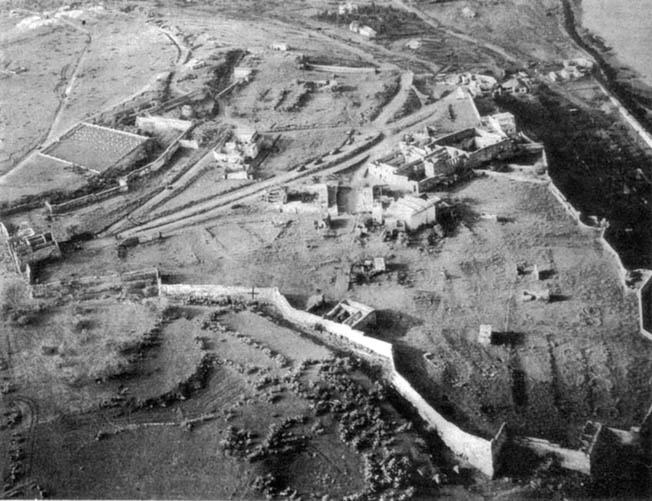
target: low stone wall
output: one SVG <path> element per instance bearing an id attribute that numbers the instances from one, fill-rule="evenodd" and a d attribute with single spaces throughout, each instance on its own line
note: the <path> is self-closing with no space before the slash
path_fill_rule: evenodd
<path id="1" fill-rule="evenodd" d="M 474 137 L 475 133 L 475 127 L 471 127 L 454 132 L 437 137 L 433 142 L 433 144 L 438 145 L 450 145 L 450 143 L 456 143 L 462 140 L 467 139 Z"/>
<path id="2" fill-rule="evenodd" d="M 80 197 L 58 204 L 50 204 L 46 201 L 45 206 L 51 215 L 58 215 L 67 213 L 73 210 L 105 200 L 120 193 L 128 190 L 128 185 L 116 186 L 105 190 Z"/>
<path id="3" fill-rule="evenodd" d="M 304 328 L 308 328 L 317 333 L 323 332 L 334 336 L 343 341 L 357 353 L 379 357 L 390 367 L 388 380 L 400 395 L 408 401 L 431 428 L 435 430 L 447 446 L 455 453 L 466 459 L 470 464 L 490 477 L 496 473 L 501 449 L 506 440 L 505 426 L 503 425 L 496 436 L 490 440 L 466 432 L 453 423 L 447 420 L 428 403 L 396 369 L 394 362 L 393 348 L 392 344 L 367 336 L 363 332 L 342 324 L 324 319 L 316 315 L 293 308 L 277 288 L 227 287 L 216 285 L 161 284 L 159 289 L 160 295 L 185 300 L 211 301 L 222 302 L 226 300 L 234 301 L 266 303 L 275 307 L 285 320 Z"/>
<path id="4" fill-rule="evenodd" d="M 119 274 L 88 276 L 73 279 L 56 281 L 43 284 L 33 284 L 32 289 L 33 297 L 53 300 L 71 295 L 90 295 L 113 291 L 141 289 L 152 289 L 154 293 L 158 291 L 159 277 L 158 270 L 154 268 L 148 268 Z"/>
<path id="5" fill-rule="evenodd" d="M 18 203 L 17 205 L 7 206 L 0 208 L 0 216 L 7 216 L 23 212 L 25 212 L 41 207 L 43 203 L 42 200 L 32 200 L 22 203 Z"/>
<path id="6" fill-rule="evenodd" d="M 375 73 L 377 69 L 374 67 L 369 66 L 361 67 L 344 66 L 334 65 L 327 65 L 307 63 L 308 68 L 317 71 L 321 71 L 333 73 Z"/>

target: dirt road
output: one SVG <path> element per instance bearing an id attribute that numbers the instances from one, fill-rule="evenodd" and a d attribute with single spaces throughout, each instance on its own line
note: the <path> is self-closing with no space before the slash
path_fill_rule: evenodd
<path id="1" fill-rule="evenodd" d="M 225 208 L 237 202 L 241 203 L 259 196 L 265 191 L 280 185 L 319 173 L 324 176 L 348 169 L 365 161 L 378 146 L 371 147 L 375 138 L 367 140 L 367 146 L 371 149 L 365 149 L 351 158 L 326 168 L 321 163 L 310 166 L 301 171 L 292 171 L 252 185 L 247 186 L 221 197 L 201 203 L 167 216 L 157 218 L 145 224 L 133 227 L 118 234 L 118 238 L 126 238 L 137 235 L 155 234 L 159 232 L 168 234 L 172 231 L 176 231 L 215 217 L 219 213 L 223 212 Z M 108 236 L 108 232 L 99 236 Z"/>
<path id="2" fill-rule="evenodd" d="M 414 73 L 410 71 L 406 71 L 401 74 L 400 88 L 398 92 L 390 102 L 385 106 L 383 110 L 373 122 L 374 126 L 380 128 L 384 128 L 387 124 L 401 108 L 407 99 L 413 84 Z"/>

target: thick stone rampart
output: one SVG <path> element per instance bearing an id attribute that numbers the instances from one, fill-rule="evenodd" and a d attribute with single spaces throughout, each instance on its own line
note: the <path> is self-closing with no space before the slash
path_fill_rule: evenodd
<path id="1" fill-rule="evenodd" d="M 354 351 L 363 355 L 368 354 L 373 358 L 380 357 L 389 368 L 388 380 L 398 393 L 414 407 L 430 428 L 434 429 L 451 450 L 465 459 L 474 467 L 491 477 L 495 474 L 500 455 L 500 451 L 506 439 L 504 424 L 494 439 L 486 439 L 466 432 L 445 418 L 428 403 L 396 369 L 392 344 L 367 336 L 363 332 L 342 324 L 325 319 L 313 314 L 293 308 L 277 288 L 226 287 L 217 285 L 160 284 L 160 295 L 185 300 L 214 301 L 218 302 L 229 301 L 265 303 L 274 306 L 286 321 L 304 328 L 310 329 L 317 335 L 324 333 L 336 336 L 339 340 L 343 340 Z"/>

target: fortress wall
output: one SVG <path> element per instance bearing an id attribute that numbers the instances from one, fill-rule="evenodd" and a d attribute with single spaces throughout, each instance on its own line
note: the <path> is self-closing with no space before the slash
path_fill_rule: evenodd
<path id="1" fill-rule="evenodd" d="M 442 440 L 453 452 L 465 458 L 469 463 L 489 477 L 493 477 L 496 471 L 494 457 L 499 455 L 500 447 L 493 447 L 492 441 L 467 433 L 451 422 L 447 420 L 432 407 L 411 385 L 404 377 L 394 370 L 390 380 L 394 388 L 409 402 L 413 405 L 420 415 L 428 424 L 431 428 L 435 429 Z"/>
<path id="2" fill-rule="evenodd" d="M 599 231 L 600 229 L 593 226 L 589 226 L 582 222 L 581 217 L 581 212 L 576 209 L 572 205 L 566 198 L 550 178 L 548 177 L 549 182 L 548 186 L 549 190 L 568 214 L 572 217 L 579 226 L 584 230 Z"/>
<path id="3" fill-rule="evenodd" d="M 632 291 L 627 287 L 626 282 L 628 271 L 624 265 L 619 255 L 609 242 L 606 240 L 605 235 L 607 228 L 603 228 L 600 234 L 599 241 L 604 249 L 613 259 L 615 263 L 618 270 L 618 274 L 624 288 L 627 293 Z"/>
<path id="4" fill-rule="evenodd" d="M 473 168 L 497 158 L 501 157 L 505 153 L 512 153 L 514 150 L 514 146 L 511 139 L 506 139 L 495 144 L 487 146 L 472 152 L 469 154 L 469 158 L 467 164 L 469 167 Z"/>
<path id="5" fill-rule="evenodd" d="M 367 336 L 363 332 L 342 324 L 325 319 L 313 314 L 293 308 L 277 288 L 266 288 L 254 289 L 247 287 L 227 287 L 215 285 L 160 284 L 160 295 L 187 300 L 192 298 L 217 301 L 231 300 L 235 299 L 247 302 L 262 302 L 274 306 L 286 320 L 297 325 L 312 329 L 316 335 L 323 333 L 334 336 L 356 352 L 366 356 L 365 351 L 390 364 L 389 381 L 399 394 L 411 404 L 431 428 L 435 430 L 447 446 L 455 453 L 466 459 L 470 464 L 490 477 L 494 476 L 501 449 L 507 439 L 504 424 L 494 439 L 490 440 L 467 433 L 453 423 L 447 420 L 430 405 L 395 368 L 392 344 Z"/>
<path id="6" fill-rule="evenodd" d="M 517 440 L 518 444 L 527 448 L 540 457 L 544 457 L 550 454 L 554 455 L 559 461 L 560 466 L 566 469 L 579 472 L 589 476 L 591 472 L 591 463 L 589 455 L 579 450 L 568 449 L 546 440 L 530 437 L 524 437 Z"/>
<path id="7" fill-rule="evenodd" d="M 652 341 L 652 277 L 649 277 L 643 286 L 637 292 L 639 303 L 639 331 L 643 336 Z"/>

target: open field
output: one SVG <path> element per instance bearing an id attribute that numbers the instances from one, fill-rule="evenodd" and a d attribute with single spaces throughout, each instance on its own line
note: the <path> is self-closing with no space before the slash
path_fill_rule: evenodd
<path id="1" fill-rule="evenodd" d="M 19 37 L 0 42 L 2 65 L 8 68 L 25 68 L 27 71 L 0 79 L 0 93 L 3 97 L 3 104 L 0 111 L 0 174 L 4 174 L 29 151 L 43 141 L 49 132 L 50 124 L 58 110 L 60 100 L 75 63 L 85 46 L 85 36 L 67 26 L 52 26 L 37 29 L 23 34 Z M 46 53 L 52 54 L 57 57 L 42 57 Z M 19 19 L 13 19 L 15 24 Z"/>
<path id="2" fill-rule="evenodd" d="M 252 81 L 229 100 L 229 113 L 235 117 L 245 117 L 264 129 L 276 129 L 290 126 L 294 128 L 341 126 L 358 126 L 366 123 L 376 116 L 389 97 L 394 95 L 398 87 L 398 74 L 394 72 L 345 74 L 336 75 L 336 80 L 341 89 L 330 90 L 321 83 L 334 77 L 327 72 L 310 71 L 300 69 L 295 55 L 291 52 L 287 54 L 269 54 L 264 57 L 247 58 L 242 64 L 251 66 L 255 71 Z"/>
<path id="3" fill-rule="evenodd" d="M 258 498 L 268 493 L 283 497 L 294 491 L 301 496 L 342 496 L 370 489 L 365 464 L 372 460 L 381 465 L 392 457 L 418 468 L 426 475 L 394 472 L 396 485 L 372 488 L 399 492 L 416 485 L 424 494 L 432 491 L 432 481 L 428 476 L 439 470 L 420 449 L 424 443 L 389 402 L 383 400 L 376 385 L 349 360 L 336 358 L 330 350 L 251 312 L 216 312 L 206 308 L 184 307 L 160 335 L 164 339 L 177 329 L 188 339 L 201 338 L 201 343 L 215 359 L 215 365 L 201 384 L 184 398 L 143 410 L 129 405 L 60 418 L 36 428 L 31 471 L 36 482 L 56 497 L 186 497 L 231 499 L 238 497 Z M 367 406 L 377 416 L 370 428 L 347 432 L 358 405 Z M 380 442 L 371 459 L 367 454 L 372 439 Z M 132 382 L 125 381 L 131 395 Z"/>
<path id="4" fill-rule="evenodd" d="M 89 30 L 91 39 L 85 58 L 80 65 L 74 82 L 67 96 L 66 104 L 53 131 L 54 138 L 84 118 L 115 105 L 127 98 L 148 88 L 156 88 L 156 78 L 173 68 L 176 61 L 177 51 L 174 45 L 159 28 L 145 22 L 144 18 L 108 13 L 103 15 Z"/>
<path id="5" fill-rule="evenodd" d="M 4 202 L 15 202 L 24 197 L 38 195 L 52 191 L 71 192 L 84 186 L 88 180 L 88 176 L 77 171 L 67 163 L 37 154 L 26 161 L 17 169 L 5 175 L 0 178 L 0 199 Z"/>
<path id="6" fill-rule="evenodd" d="M 155 307 L 126 302 L 120 303 L 97 301 L 67 305 L 63 307 L 48 309 L 23 327 L 5 325 L 6 332 L 12 339 L 14 354 L 12 358 L 15 382 L 25 388 L 24 395 L 38 402 L 42 418 L 48 418 L 71 412 L 87 411 L 115 394 L 117 385 L 112 383 L 97 385 L 96 379 L 107 380 L 130 372 L 133 359 L 132 355 L 138 351 L 160 316 Z M 149 394 L 161 389 L 150 379 L 151 391 L 145 383 L 139 391 Z M 174 374 L 174 368 L 168 362 L 159 365 Z M 166 353 L 167 348 L 160 348 L 161 353 Z M 157 356 L 157 364 L 162 361 Z"/>
<path id="7" fill-rule="evenodd" d="M 475 215 L 454 237 L 445 239 L 427 254 L 415 249 L 389 248 L 380 243 L 368 246 L 369 255 L 396 255 L 392 265 L 406 273 L 398 285 L 394 273 L 353 289 L 353 296 L 366 304 L 373 304 L 392 321 L 377 334 L 395 339 L 404 352 L 406 370 L 412 370 L 416 382 L 426 375 L 429 380 L 420 387 L 439 401 L 450 402 L 449 410 L 457 419 L 488 433 L 505 420 L 519 433 L 572 442 L 583 422 L 593 418 L 625 429 L 639 422 L 650 398 L 646 374 L 650 374 L 649 345 L 638 334 L 636 296 L 622 292 L 614 262 L 592 235 L 583 235 L 544 187 L 500 179 L 478 179 L 454 193 L 455 197 Z M 489 324 L 506 339 L 501 346 L 485 348 L 477 343 L 479 324 Z M 550 303 L 520 301 L 522 290 L 547 288 L 553 296 Z M 533 281 L 530 276 L 516 277 L 516 264 L 536 264 L 545 280 Z M 482 211 L 509 219 L 503 224 L 478 219 Z M 423 359 L 423 352 L 432 352 L 431 362 Z"/>

